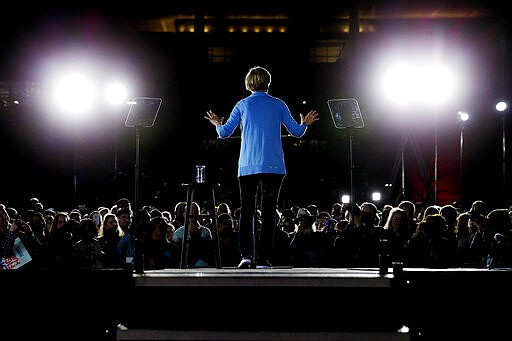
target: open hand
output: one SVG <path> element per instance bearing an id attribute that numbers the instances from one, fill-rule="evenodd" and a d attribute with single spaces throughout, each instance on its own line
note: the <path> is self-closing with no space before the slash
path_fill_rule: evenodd
<path id="1" fill-rule="evenodd" d="M 319 114 L 315 111 L 317 110 L 310 110 L 305 116 L 302 114 L 300 114 L 301 122 L 301 124 L 304 124 L 308 126 L 315 122 L 315 121 L 319 120 Z"/>
<path id="2" fill-rule="evenodd" d="M 223 120 L 222 116 L 221 118 L 216 115 L 212 110 L 208 110 L 205 117 L 204 115 L 205 120 L 206 119 L 215 126 L 223 125 L 222 124 Z"/>

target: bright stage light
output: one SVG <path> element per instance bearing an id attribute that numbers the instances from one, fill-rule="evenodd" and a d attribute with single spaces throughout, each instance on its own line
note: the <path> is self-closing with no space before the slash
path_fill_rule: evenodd
<path id="1" fill-rule="evenodd" d="M 456 84 L 456 80 L 453 74 L 444 66 L 437 64 L 425 64 L 418 62 L 397 61 L 397 62 L 388 66 L 381 76 L 380 86 L 385 97 L 391 102 L 401 106 L 406 106 L 410 104 L 420 105 L 425 104 L 435 106 L 444 104 L 447 100 L 451 98 L 454 92 Z"/>
<path id="2" fill-rule="evenodd" d="M 124 84 L 123 84 L 119 82 L 112 82 L 107 85 L 105 93 L 105 97 L 108 102 L 114 105 L 117 105 L 126 103 L 127 95 L 127 90 Z"/>
<path id="3" fill-rule="evenodd" d="M 86 76 L 86 75 L 75 72 L 71 72 L 71 73 L 63 75 L 58 79 L 53 90 L 53 96 L 54 102 L 58 107 L 61 112 L 77 117 L 82 114 L 90 110 L 94 105 L 96 98 L 96 93 L 93 81 Z"/>
<path id="4" fill-rule="evenodd" d="M 468 121 L 469 119 L 469 114 L 467 112 L 463 111 L 458 111 L 457 113 L 459 121 L 464 122 Z"/>
<path id="5" fill-rule="evenodd" d="M 507 108 L 507 103 L 503 101 L 501 101 L 497 103 L 495 107 L 497 111 L 502 112 L 506 110 Z"/>
<path id="6" fill-rule="evenodd" d="M 373 192 L 372 195 L 372 201 L 377 202 L 381 200 L 381 193 L 379 192 Z"/>

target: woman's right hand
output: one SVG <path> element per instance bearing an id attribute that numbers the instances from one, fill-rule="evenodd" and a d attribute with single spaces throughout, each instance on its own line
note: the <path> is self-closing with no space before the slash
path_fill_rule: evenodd
<path id="1" fill-rule="evenodd" d="M 208 110 L 205 117 L 204 115 L 205 120 L 206 119 L 215 126 L 217 126 L 222 125 L 223 119 L 224 118 L 219 118 L 212 110 Z"/>

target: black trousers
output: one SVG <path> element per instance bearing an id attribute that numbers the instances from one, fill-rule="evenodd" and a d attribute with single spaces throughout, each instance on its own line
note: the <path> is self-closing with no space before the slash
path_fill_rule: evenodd
<path id="1" fill-rule="evenodd" d="M 285 174 L 275 174 L 264 173 L 244 176 L 239 176 L 240 202 L 239 243 L 242 258 L 246 258 L 258 261 L 262 261 L 269 260 L 272 250 L 274 234 L 277 223 L 277 206 L 279 195 Z M 255 212 L 259 208 L 261 212 L 261 225 L 256 222 L 257 217 Z"/>

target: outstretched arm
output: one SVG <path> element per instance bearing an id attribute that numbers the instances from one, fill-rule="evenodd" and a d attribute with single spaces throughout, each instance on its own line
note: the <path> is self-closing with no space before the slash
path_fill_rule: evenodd
<path id="1" fill-rule="evenodd" d="M 206 113 L 206 116 L 203 117 L 206 119 L 215 126 L 217 126 L 222 125 L 223 119 L 223 117 L 218 117 L 212 110 L 208 110 Z"/>
<path id="2" fill-rule="evenodd" d="M 317 117 L 320 115 L 315 111 L 317 110 L 310 110 L 305 116 L 302 114 L 300 114 L 301 122 L 301 124 L 304 124 L 308 126 L 321 118 Z"/>

